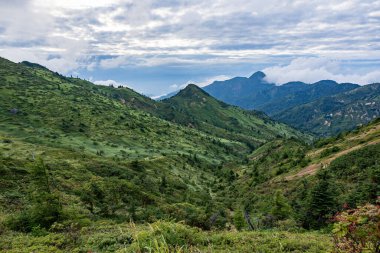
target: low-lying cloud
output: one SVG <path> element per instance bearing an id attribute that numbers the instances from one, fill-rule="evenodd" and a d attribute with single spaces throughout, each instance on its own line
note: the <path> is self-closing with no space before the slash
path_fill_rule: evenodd
<path id="1" fill-rule="evenodd" d="M 264 69 L 267 81 L 280 85 L 292 81 L 302 81 L 308 83 L 313 83 L 322 80 L 333 80 L 342 83 L 348 82 L 363 85 L 378 82 L 380 82 L 380 69 L 362 74 L 356 74 L 343 69 L 341 61 L 324 58 L 299 58 L 290 62 L 290 64 L 281 66 L 275 66 Z"/>
<path id="2" fill-rule="evenodd" d="M 93 82 L 94 84 L 106 86 L 112 86 L 117 87 L 119 86 L 128 87 L 127 85 L 117 81 L 113 80 L 97 80 Z"/>

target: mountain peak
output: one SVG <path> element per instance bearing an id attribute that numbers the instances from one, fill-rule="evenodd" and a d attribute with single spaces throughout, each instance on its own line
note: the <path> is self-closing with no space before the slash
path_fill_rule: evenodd
<path id="1" fill-rule="evenodd" d="M 262 79 L 266 77 L 265 73 L 261 71 L 258 71 L 254 73 L 248 78 L 251 79 L 258 79 L 258 80 Z"/>
<path id="2" fill-rule="evenodd" d="M 30 62 L 28 61 L 22 61 L 20 64 L 27 66 L 27 67 L 36 68 L 47 70 L 49 70 L 50 72 L 50 70 L 43 66 L 39 64 Z"/>
<path id="3" fill-rule="evenodd" d="M 314 83 L 314 85 L 337 85 L 338 83 L 336 81 L 332 80 L 321 80 L 319 81 Z"/>
<path id="4" fill-rule="evenodd" d="M 180 91 L 176 96 L 185 97 L 202 96 L 211 96 L 207 93 L 202 89 L 196 85 L 194 84 L 188 84 L 185 88 Z"/>

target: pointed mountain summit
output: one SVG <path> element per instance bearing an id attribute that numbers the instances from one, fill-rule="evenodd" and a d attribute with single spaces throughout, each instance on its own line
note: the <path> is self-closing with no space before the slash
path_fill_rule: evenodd
<path id="1" fill-rule="evenodd" d="M 177 96 L 185 98 L 197 98 L 206 97 L 210 97 L 210 95 L 202 89 L 196 85 L 194 84 L 188 84 L 185 88 L 179 91 L 174 97 L 178 97 Z"/>
<path id="2" fill-rule="evenodd" d="M 264 79 L 266 76 L 266 74 L 265 73 L 261 71 L 258 71 L 254 73 L 249 77 L 249 79 L 260 80 Z"/>

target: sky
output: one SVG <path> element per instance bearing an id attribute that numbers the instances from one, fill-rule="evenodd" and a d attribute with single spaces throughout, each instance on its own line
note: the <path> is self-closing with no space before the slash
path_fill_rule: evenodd
<path id="1" fill-rule="evenodd" d="M 374 0 L 223 0 L 83 0 L 0 0 L 0 56 L 18 62 L 25 60 L 38 63 L 62 74 L 77 76 L 101 84 L 125 85 L 149 96 L 157 96 L 174 91 L 188 83 L 194 83 L 204 86 L 216 80 L 224 80 L 236 76 L 250 76 L 254 71 L 263 70 L 267 75 L 267 80 L 279 84 L 292 81 L 314 82 L 323 79 L 331 79 L 341 82 L 352 82 L 362 84 L 380 82 L 380 0 Z"/>

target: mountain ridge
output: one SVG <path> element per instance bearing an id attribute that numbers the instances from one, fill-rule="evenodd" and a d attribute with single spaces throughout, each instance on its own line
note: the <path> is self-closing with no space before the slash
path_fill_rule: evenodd
<path id="1" fill-rule="evenodd" d="M 359 87 L 355 89 L 342 93 L 318 99 L 314 101 L 296 106 L 287 110 L 285 110 L 273 116 L 276 119 L 291 125 L 299 129 L 306 130 L 311 132 L 320 136 L 327 136 L 337 134 L 343 131 L 348 131 L 353 129 L 358 126 L 365 124 L 380 116 L 380 82 Z"/>
<path id="2" fill-rule="evenodd" d="M 299 138 L 309 139 L 306 135 L 299 134 L 286 126 L 277 123 L 261 112 L 255 111 L 246 111 L 236 106 L 229 105 L 221 101 L 216 99 L 199 87 L 193 84 L 190 84 L 173 97 L 160 101 L 166 106 L 163 112 L 162 117 L 167 120 L 172 121 L 186 125 L 190 125 L 204 130 L 209 133 L 215 133 L 222 135 L 227 130 L 229 138 L 238 140 L 242 140 L 249 145 L 256 146 L 263 142 L 263 137 L 271 139 L 279 137 L 284 137 L 289 138 L 292 136 Z"/>
<path id="3" fill-rule="evenodd" d="M 263 111 L 270 116 L 292 107 L 313 101 L 320 98 L 333 95 L 360 87 L 358 84 L 348 83 L 338 83 L 333 80 L 321 80 L 317 82 L 308 84 L 300 81 L 293 81 L 278 85 L 271 83 L 266 80 L 266 74 L 261 71 L 257 71 L 249 77 L 236 77 L 223 81 L 216 81 L 201 88 L 214 97 L 229 104 L 238 106 L 247 109 L 254 109 Z M 163 96 L 158 100 L 174 96 L 178 91 Z"/>

